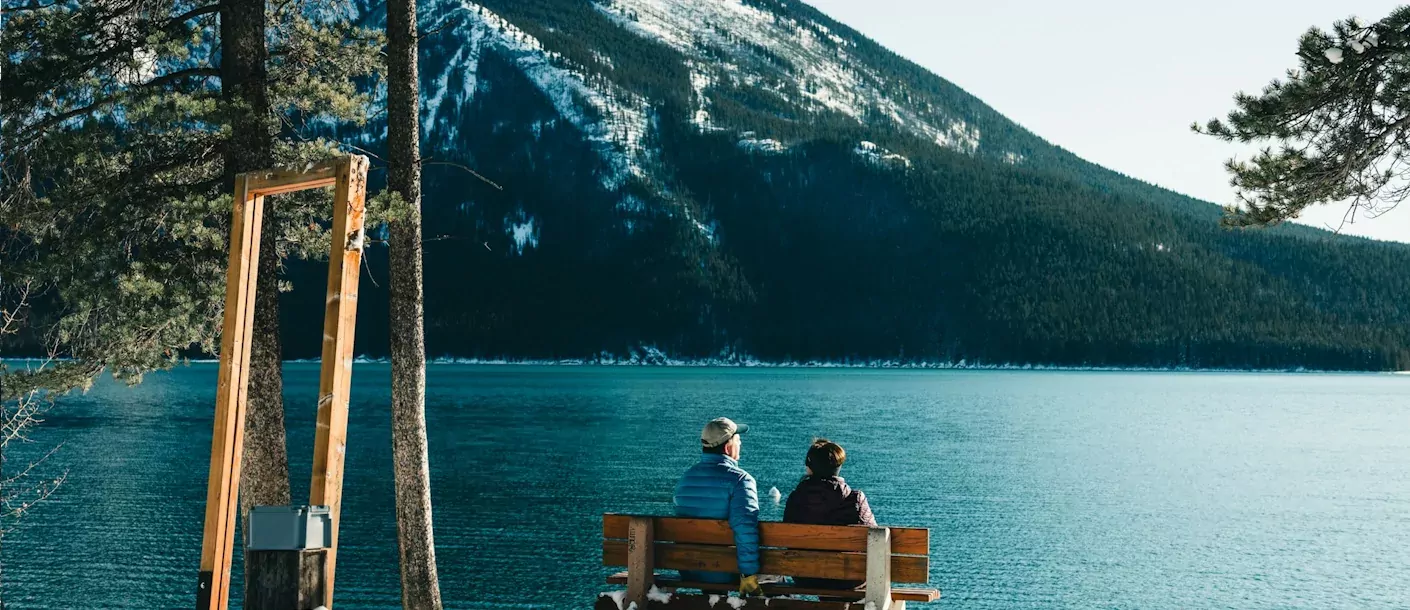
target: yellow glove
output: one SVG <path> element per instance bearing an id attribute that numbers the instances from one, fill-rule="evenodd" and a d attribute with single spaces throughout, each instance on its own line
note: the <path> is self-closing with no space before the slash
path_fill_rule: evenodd
<path id="1" fill-rule="evenodd" d="M 742 576 L 740 580 L 739 592 L 741 596 L 756 595 L 763 595 L 759 584 L 757 575 Z"/>

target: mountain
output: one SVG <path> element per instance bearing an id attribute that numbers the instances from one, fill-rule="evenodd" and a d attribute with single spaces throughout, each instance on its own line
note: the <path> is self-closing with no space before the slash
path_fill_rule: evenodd
<path id="1" fill-rule="evenodd" d="M 1409 248 L 1299 227 L 1237 232 L 1219 227 L 1220 208 L 1107 170 L 1043 140 L 954 85 L 796 0 L 435 0 L 423 4 L 422 76 L 424 97 L 427 341 L 431 355 L 491 358 L 620 358 L 657 351 L 681 358 L 750 357 L 768 361 L 903 361 L 1079 365 L 1400 369 L 1410 366 Z M 296 289 L 286 301 L 287 356 L 316 356 L 322 299 L 321 266 L 292 267 Z M 385 252 L 371 251 L 359 318 L 358 351 L 374 356 L 386 353 Z M 378 152 L 386 126 L 332 129 L 342 141 Z M 383 8 L 374 0 L 360 6 L 365 24 L 379 25 Z"/>

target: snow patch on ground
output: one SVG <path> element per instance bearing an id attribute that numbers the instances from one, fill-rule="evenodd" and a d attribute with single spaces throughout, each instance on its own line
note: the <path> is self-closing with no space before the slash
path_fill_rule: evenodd
<path id="1" fill-rule="evenodd" d="M 427 135 L 436 134 L 442 142 L 453 143 L 458 140 L 458 133 L 455 125 L 450 122 L 449 117 L 439 112 L 449 92 L 452 76 L 458 71 L 466 84 L 460 89 L 465 92 L 457 103 L 468 103 L 473 93 L 478 65 L 478 44 L 474 41 L 467 41 L 466 45 L 459 48 L 456 53 L 446 65 L 446 69 L 433 80 L 434 88 L 426 97 L 421 123 Z M 470 57 L 465 57 L 468 49 Z"/>
<path id="2" fill-rule="evenodd" d="M 738 147 L 744 150 L 754 152 L 770 154 L 782 153 L 787 149 L 780 141 L 769 138 L 765 138 L 761 139 L 754 137 L 753 132 L 744 132 L 737 143 Z"/>
<path id="3" fill-rule="evenodd" d="M 948 124 L 946 128 L 942 130 L 926 125 L 924 130 L 935 142 L 938 146 L 950 148 L 965 153 L 972 154 L 977 151 L 981 134 L 978 128 L 971 127 L 962 121 L 955 121 Z"/>
<path id="4" fill-rule="evenodd" d="M 596 50 L 592 50 L 591 54 L 593 58 L 608 69 L 611 70 L 615 70 L 615 64 L 608 55 L 603 54 Z"/>
<path id="5" fill-rule="evenodd" d="M 1026 157 L 1022 154 L 1009 151 L 1004 153 L 1003 159 L 1007 164 L 1015 165 L 1025 161 Z"/>
<path id="6" fill-rule="evenodd" d="M 511 242 L 510 247 L 514 254 L 522 255 L 527 248 L 537 248 L 539 244 L 539 228 L 534 218 L 520 210 L 513 219 L 506 219 L 505 233 L 510 237 Z"/>
<path id="7" fill-rule="evenodd" d="M 657 586 L 653 585 L 647 594 L 647 599 L 653 601 L 665 604 L 670 602 L 672 598 L 672 594 L 667 592 L 661 591 Z"/>
<path id="8" fill-rule="evenodd" d="M 693 225 L 710 243 L 714 244 L 717 238 L 715 228 L 713 224 L 708 226 L 697 220 L 691 212 L 687 209 L 686 213 L 689 220 Z"/>
<path id="9" fill-rule="evenodd" d="M 899 154 L 894 153 L 869 141 L 861 141 L 853 152 L 862 159 L 878 166 L 907 168 L 911 166 L 910 160 Z"/>
<path id="10" fill-rule="evenodd" d="M 616 606 L 619 610 L 622 609 L 625 601 L 626 591 L 621 590 L 598 594 L 601 597 L 606 597 L 610 598 L 615 602 Z"/>
<path id="11" fill-rule="evenodd" d="M 701 131 L 714 130 L 710 120 L 709 108 L 710 102 L 705 90 L 714 84 L 715 79 L 710 72 L 694 62 L 688 64 L 690 71 L 690 78 L 696 109 L 692 116 L 692 123 Z"/>

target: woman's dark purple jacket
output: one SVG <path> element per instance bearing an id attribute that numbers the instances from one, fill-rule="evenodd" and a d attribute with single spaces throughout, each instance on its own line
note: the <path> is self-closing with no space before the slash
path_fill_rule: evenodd
<path id="1" fill-rule="evenodd" d="M 843 478 L 837 476 L 825 477 L 810 476 L 803 479 L 789 496 L 785 507 L 784 522 L 819 525 L 877 525 L 864 493 L 849 487 Z M 824 579 L 794 578 L 797 586 L 836 589 L 848 589 L 856 587 L 864 583 Z"/>

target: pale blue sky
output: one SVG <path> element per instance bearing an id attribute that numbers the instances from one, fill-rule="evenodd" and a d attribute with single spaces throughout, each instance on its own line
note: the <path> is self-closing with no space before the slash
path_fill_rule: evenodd
<path id="1" fill-rule="evenodd" d="M 1179 2 L 1144 0 L 806 0 L 826 13 L 966 89 L 1033 132 L 1096 163 L 1193 196 L 1227 205 L 1233 198 L 1222 163 L 1241 149 L 1191 132 L 1188 124 L 1226 114 L 1236 90 L 1255 91 L 1296 63 L 1296 40 L 1309 26 L 1329 27 L 1333 21 L 1353 15 L 1377 21 L 1406 0 L 1184 0 Z M 1400 208 L 1382 216 L 1343 227 L 1346 233 L 1410 242 L 1410 212 Z M 1320 226 L 1338 223 L 1346 209 L 1325 206 L 1306 215 L 1303 221 Z"/>

